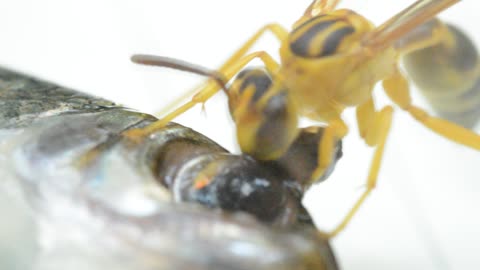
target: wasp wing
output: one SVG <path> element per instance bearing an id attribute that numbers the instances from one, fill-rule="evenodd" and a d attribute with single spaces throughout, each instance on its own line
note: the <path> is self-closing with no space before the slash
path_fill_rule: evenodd
<path id="1" fill-rule="evenodd" d="M 369 47 L 375 50 L 381 50 L 391 45 L 401 38 L 416 27 L 431 19 L 442 11 L 461 1 L 459 0 L 419 0 L 410 6 L 391 18 L 371 32 L 363 43 L 363 47 Z"/>

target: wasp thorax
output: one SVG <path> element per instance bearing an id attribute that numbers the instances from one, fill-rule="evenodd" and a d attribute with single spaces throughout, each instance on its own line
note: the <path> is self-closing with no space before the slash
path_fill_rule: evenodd
<path id="1" fill-rule="evenodd" d="M 314 17 L 301 24 L 290 34 L 289 41 L 291 51 L 298 56 L 308 58 L 315 58 L 331 56 L 338 53 L 345 53 L 356 47 L 361 38 L 372 26 L 370 22 L 360 15 L 350 10 L 338 10 L 329 14 Z"/>
<path id="2" fill-rule="evenodd" d="M 279 82 L 273 82 L 268 73 L 263 69 L 256 68 L 243 71 L 234 81 L 229 91 L 230 97 L 230 109 L 233 118 L 236 124 L 238 142 L 242 151 L 253 156 L 258 159 L 263 160 L 275 159 L 284 153 L 297 134 L 297 117 L 295 108 L 289 97 L 288 93 Z"/>

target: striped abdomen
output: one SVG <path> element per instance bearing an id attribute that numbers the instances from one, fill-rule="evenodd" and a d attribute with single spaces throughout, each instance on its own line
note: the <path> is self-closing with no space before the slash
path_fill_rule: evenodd
<path id="1" fill-rule="evenodd" d="M 473 42 L 463 33 L 457 28 L 448 24 L 447 27 L 453 38 L 455 45 L 450 47 L 444 43 L 414 51 L 403 58 L 405 66 L 409 75 L 436 112 L 441 117 L 468 128 L 474 127 L 480 117 L 480 81 L 479 72 L 480 68 L 478 54 Z M 424 25 L 429 28 L 428 24 L 441 24 L 437 19 Z"/>

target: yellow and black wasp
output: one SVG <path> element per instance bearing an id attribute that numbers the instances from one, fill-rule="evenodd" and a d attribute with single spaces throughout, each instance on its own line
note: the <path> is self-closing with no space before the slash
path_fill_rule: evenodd
<path id="1" fill-rule="evenodd" d="M 335 9 L 340 0 L 316 0 L 311 3 L 289 31 L 279 24 L 269 24 L 261 28 L 216 71 L 225 82 L 237 77 L 225 91 L 229 99 L 230 111 L 236 126 L 237 139 L 242 151 L 262 160 L 276 159 L 283 154 L 298 134 L 297 122 L 299 117 L 304 117 L 327 124 L 324 135 L 318 143 L 317 167 L 309 177 L 312 184 L 324 174 L 333 157 L 335 142 L 347 135 L 349 128 L 342 118 L 343 111 L 349 107 L 355 108 L 360 135 L 368 146 L 376 147 L 364 192 L 347 215 L 337 227 L 325 236 L 331 237 L 337 234 L 344 228 L 375 186 L 385 145 L 392 119 L 393 107 L 376 108 L 373 99 L 373 86 L 381 81 L 388 98 L 417 121 L 437 134 L 476 150 L 480 150 L 480 136 L 465 128 L 446 120 L 431 116 L 424 110 L 412 104 L 408 82 L 399 67 L 399 61 L 405 57 L 407 70 L 414 75 L 419 85 L 429 96 L 437 98 L 438 110 L 446 115 L 452 115 L 452 109 L 475 110 L 476 102 L 472 99 L 467 109 L 462 106 L 445 102 L 450 96 L 459 94 L 467 96 L 473 93 L 479 68 L 476 59 L 463 64 L 464 58 L 477 55 L 469 40 L 458 31 L 434 19 L 437 14 L 460 1 L 458 0 L 419 0 L 377 27 L 360 14 L 348 9 Z M 222 88 L 217 80 L 212 80 L 199 89 L 192 99 L 150 126 L 130 131 L 126 135 L 135 140 L 141 139 L 197 104 L 205 102 Z M 280 64 L 265 51 L 248 51 L 265 32 L 271 32 L 280 42 Z M 172 66 L 172 60 L 143 55 L 134 57 L 137 62 L 163 66 Z M 245 66 L 256 58 L 264 63 L 265 69 L 244 70 Z M 444 95 L 434 91 L 439 84 L 444 88 L 454 88 L 458 93 Z M 442 68 L 437 67 L 439 60 L 442 64 Z M 472 52 L 465 52 L 467 46 Z"/>

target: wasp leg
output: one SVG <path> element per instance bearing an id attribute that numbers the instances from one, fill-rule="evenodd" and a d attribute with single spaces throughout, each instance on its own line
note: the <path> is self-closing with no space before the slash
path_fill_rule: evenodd
<path id="1" fill-rule="evenodd" d="M 304 16 L 308 16 L 309 15 L 311 17 L 319 15 L 317 14 L 333 11 L 338 4 L 339 4 L 340 0 L 314 0 L 307 8 L 304 14 Z"/>
<path id="2" fill-rule="evenodd" d="M 221 89 L 217 82 L 212 80 L 210 81 L 194 95 L 192 99 L 164 117 L 153 123 L 143 128 L 133 129 L 124 132 L 123 135 L 134 141 L 138 141 L 156 131 L 164 127 L 169 122 L 190 109 L 195 105 L 200 103 L 204 103 Z M 228 67 L 224 69 L 222 73 L 227 81 L 233 77 L 246 65 L 255 58 L 259 58 L 264 64 L 268 72 L 272 74 L 276 73 L 280 65 L 267 53 L 263 51 L 259 51 L 247 55 L 237 61 L 238 62 L 233 63 Z"/>
<path id="3" fill-rule="evenodd" d="M 292 28 L 294 29 L 296 28 L 304 22 L 322 13 L 333 11 L 338 4 L 339 4 L 340 0 L 314 0 L 307 8 L 302 16 L 294 23 Z"/>
<path id="4" fill-rule="evenodd" d="M 177 98 L 172 102 L 162 108 L 158 111 L 154 113 L 155 116 L 160 117 L 166 115 L 174 110 L 178 107 L 178 104 L 186 103 L 188 99 L 195 95 L 199 91 L 199 87 L 194 87 L 196 88 L 193 88 L 189 91 L 183 94 Z"/>
<path id="5" fill-rule="evenodd" d="M 317 167 L 314 171 L 311 176 L 311 183 L 318 179 L 323 175 L 332 162 L 335 155 L 335 142 L 342 139 L 348 132 L 348 128 L 346 124 L 341 119 L 337 119 L 330 122 L 328 126 L 326 127 L 323 135 L 320 140 L 321 140 L 318 144 L 318 163 Z"/>
<path id="6" fill-rule="evenodd" d="M 408 82 L 404 76 L 400 72 L 396 72 L 393 76 L 383 81 L 383 86 L 387 95 L 395 103 L 402 109 L 408 112 L 418 121 L 426 127 L 430 129 L 434 132 L 450 140 L 477 150 L 480 150 L 480 135 L 477 134 L 465 128 L 443 119 L 431 116 L 427 112 L 420 108 L 413 105 L 411 101 Z"/>
<path id="7" fill-rule="evenodd" d="M 369 146 L 376 146 L 376 148 L 370 167 L 365 189 L 363 193 L 337 227 L 330 232 L 326 233 L 320 233 L 323 237 L 332 238 L 342 231 L 348 224 L 364 202 L 373 189 L 376 187 L 377 179 L 384 151 L 386 140 L 388 136 L 392 120 L 393 108 L 389 106 L 384 107 L 381 111 L 377 112 L 374 107 L 373 100 L 370 100 L 357 108 L 357 121 L 361 136 Z"/>
<path id="8" fill-rule="evenodd" d="M 264 26 L 260 29 L 251 37 L 223 64 L 219 70 L 220 73 L 224 73 L 224 71 L 237 62 L 243 57 L 247 54 L 248 50 L 252 47 L 265 32 L 271 31 L 278 40 L 282 41 L 286 39 L 288 35 L 288 31 L 284 27 L 277 23 L 271 23 L 273 24 L 268 24 Z"/>

